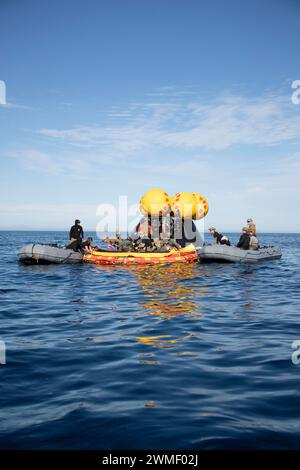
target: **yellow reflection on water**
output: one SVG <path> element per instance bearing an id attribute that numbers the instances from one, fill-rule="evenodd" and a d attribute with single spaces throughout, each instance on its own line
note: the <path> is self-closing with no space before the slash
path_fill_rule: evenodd
<path id="1" fill-rule="evenodd" d="M 184 316 L 189 320 L 200 320 L 202 317 L 202 306 L 198 303 L 206 294 L 207 287 L 199 284 L 196 280 L 202 274 L 197 263 L 186 264 L 178 263 L 165 265 L 123 266 L 101 266 L 101 269 L 112 271 L 119 270 L 124 270 L 129 271 L 138 283 L 141 291 L 138 302 L 141 308 L 140 313 L 144 315 L 148 315 L 158 319 L 171 320 L 180 316 Z M 184 356 L 193 356 L 194 353 L 185 349 L 180 351 L 178 349 L 184 342 L 189 340 L 195 334 L 189 333 L 179 337 L 171 334 L 165 335 L 147 336 L 144 331 L 141 335 L 133 338 L 138 342 L 146 346 L 151 346 L 160 349 L 170 349 L 175 348 L 173 354 Z M 152 365 L 159 364 L 159 360 L 155 357 L 148 358 L 141 354 L 140 359 L 141 364 L 147 364 Z M 170 332 L 172 332 L 172 326 L 170 326 Z M 124 282 L 129 282 L 127 278 Z"/>
<path id="2" fill-rule="evenodd" d="M 143 300 L 139 301 L 142 308 L 141 313 L 159 317 L 168 320 L 184 315 L 191 319 L 195 320 L 202 317 L 201 306 L 193 299 L 201 297 L 201 294 L 193 281 L 199 274 L 199 270 L 196 264 L 172 264 L 163 266 L 144 266 L 143 269 L 137 269 L 132 272 L 138 281 L 141 287 Z M 178 345 L 183 343 L 194 335 L 190 333 L 180 337 L 176 337 L 170 334 L 166 335 L 147 336 L 145 335 L 134 338 L 140 343 L 160 349 L 177 349 Z"/>
<path id="3" fill-rule="evenodd" d="M 135 339 L 140 342 L 144 344 L 154 346 L 160 348 L 172 348 L 177 343 L 182 342 L 187 339 L 191 338 L 194 335 L 191 333 L 179 338 L 174 339 L 171 335 L 160 335 L 156 336 L 140 337 L 136 337 Z"/>
<path id="4" fill-rule="evenodd" d="M 134 275 L 138 280 L 141 288 L 144 299 L 141 302 L 142 312 L 151 315 L 159 315 L 167 319 L 187 314 L 193 319 L 202 317 L 201 306 L 195 302 L 194 298 L 202 294 L 193 286 L 193 282 L 188 283 L 184 281 L 192 280 L 200 274 L 195 264 L 173 264 L 164 266 L 149 266 L 132 271 Z"/>

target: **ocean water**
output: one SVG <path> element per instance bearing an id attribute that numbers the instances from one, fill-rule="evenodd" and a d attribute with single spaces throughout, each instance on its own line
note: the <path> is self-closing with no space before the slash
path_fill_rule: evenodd
<path id="1" fill-rule="evenodd" d="M 28 242 L 62 242 L 67 238 L 64 232 L 0 232 L 0 337 L 6 346 L 6 365 L 0 365 L 0 448 L 5 449 L 163 449 L 300 449 L 300 366 L 292 363 L 292 342 L 300 339 L 300 235 L 286 234 L 261 234 L 260 242 L 281 245 L 283 252 L 283 259 L 251 266 L 223 264 L 203 264 L 138 267 L 98 267 L 90 265 L 36 266 L 22 266 L 17 261 L 16 250 Z"/>

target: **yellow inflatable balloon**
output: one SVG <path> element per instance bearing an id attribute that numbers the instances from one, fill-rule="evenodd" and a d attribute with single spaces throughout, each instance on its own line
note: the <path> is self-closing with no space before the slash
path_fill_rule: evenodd
<path id="1" fill-rule="evenodd" d="M 193 193 L 194 198 L 196 202 L 196 204 L 195 213 L 193 218 L 197 220 L 199 220 L 206 216 L 208 212 L 209 208 L 209 206 L 207 200 L 202 194 L 198 193 Z"/>
<path id="2" fill-rule="evenodd" d="M 143 195 L 140 201 L 140 210 L 142 214 L 147 215 L 157 216 L 167 213 L 170 209 L 170 199 L 167 193 L 162 189 L 155 188 L 148 191 Z"/>
<path id="3" fill-rule="evenodd" d="M 180 215 L 183 218 L 194 218 L 196 215 L 196 200 L 193 194 L 191 193 L 186 192 L 182 192 L 174 195 L 171 199 L 171 205 L 172 211 L 176 214 Z"/>

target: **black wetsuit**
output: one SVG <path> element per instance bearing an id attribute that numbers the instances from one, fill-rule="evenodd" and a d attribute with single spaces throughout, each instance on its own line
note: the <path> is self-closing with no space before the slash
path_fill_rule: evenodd
<path id="1" fill-rule="evenodd" d="M 81 225 L 73 225 L 70 230 L 69 237 L 70 241 L 72 238 L 77 240 L 77 239 L 81 238 L 82 240 L 84 237 L 83 229 Z"/>
<path id="2" fill-rule="evenodd" d="M 249 249 L 250 239 L 250 238 L 249 234 L 245 233 L 244 235 L 244 232 L 241 236 L 237 245 L 237 247 L 242 249 L 247 250 Z"/>
<path id="3" fill-rule="evenodd" d="M 222 244 L 221 241 L 223 237 L 223 234 L 219 233 L 215 231 L 213 237 L 216 241 L 217 244 Z"/>
<path id="4" fill-rule="evenodd" d="M 127 239 L 125 240 L 119 240 L 117 244 L 118 251 L 125 252 L 130 252 L 134 251 L 134 245 L 133 241 Z"/>
<path id="5" fill-rule="evenodd" d="M 225 245 L 230 246 L 231 246 L 230 240 L 222 234 L 217 232 L 215 232 L 214 235 L 214 239 L 215 239 L 217 244 Z"/>
<path id="6" fill-rule="evenodd" d="M 77 252 L 81 251 L 81 247 L 82 239 L 80 238 L 73 240 L 68 246 L 67 244 L 66 249 L 71 249 L 76 252 Z"/>
<path id="7" fill-rule="evenodd" d="M 91 246 L 91 242 L 87 241 L 81 243 L 81 247 L 82 249 L 87 248 L 89 248 Z"/>

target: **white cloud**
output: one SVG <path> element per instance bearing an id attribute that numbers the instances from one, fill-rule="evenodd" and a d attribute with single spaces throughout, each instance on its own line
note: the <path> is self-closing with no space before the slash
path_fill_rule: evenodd
<path id="1" fill-rule="evenodd" d="M 105 164 L 110 161 L 109 157 L 99 154 L 87 154 L 63 151 L 60 153 L 50 153 L 33 149 L 24 149 L 26 150 L 11 152 L 9 155 L 18 160 L 26 169 L 46 174 L 50 176 L 65 176 L 74 177 L 82 179 L 88 178 L 93 172 L 95 173 L 100 164 Z"/>
<path id="2" fill-rule="evenodd" d="M 73 223 L 76 218 L 80 218 L 85 227 L 91 228 L 96 227 L 97 221 L 95 204 L 70 204 L 62 203 L 60 204 L 0 204 L 0 211 L 1 229 L 32 229 L 67 228 Z"/>
<path id="3" fill-rule="evenodd" d="M 103 125 L 71 127 L 65 129 L 45 128 L 38 131 L 39 136 L 43 136 L 44 150 L 26 149 L 13 155 L 27 168 L 50 175 L 86 179 L 88 184 L 94 177 L 101 181 L 99 195 L 109 193 L 111 198 L 121 193 L 138 198 L 147 187 L 161 186 L 171 193 L 183 190 L 198 190 L 207 196 L 211 209 L 204 224 L 220 224 L 220 228 L 226 230 L 233 228 L 238 229 L 248 215 L 253 215 L 263 230 L 279 230 L 285 227 L 300 230 L 299 225 L 293 214 L 299 209 L 300 152 L 296 152 L 300 133 L 300 108 L 291 104 L 290 97 L 268 95 L 252 98 L 241 96 L 222 96 L 209 102 L 186 93 L 181 97 L 171 88 L 158 90 L 157 96 L 143 102 L 130 104 L 125 108 L 113 107 L 107 115 Z M 64 226 L 64 219 L 54 216 L 56 226 Z M 69 216 L 71 209 L 63 204 L 65 216 Z M 274 146 L 274 156 L 270 150 L 270 146 Z"/>
<path id="4" fill-rule="evenodd" d="M 133 202 L 137 202 L 142 193 L 148 188 L 156 184 L 163 187 L 171 194 L 181 190 L 196 190 L 201 192 L 208 198 L 210 210 L 204 222 L 205 226 L 216 225 L 223 231 L 239 230 L 248 216 L 254 217 L 261 231 L 300 231 L 299 221 L 295 216 L 298 212 L 300 193 L 299 183 L 300 175 L 300 154 L 295 153 L 271 162 L 267 166 L 262 159 L 257 163 L 255 168 L 248 172 L 247 164 L 242 172 L 239 168 L 235 174 L 235 166 L 233 161 L 227 161 L 228 173 L 224 173 L 224 167 L 215 164 L 213 160 L 207 161 L 200 154 L 196 160 L 186 160 L 174 166 L 162 161 L 161 165 L 151 165 L 140 161 L 132 174 L 132 167 L 126 167 L 120 180 L 115 180 L 115 173 L 112 174 L 114 190 L 108 195 L 106 181 L 101 180 L 101 188 L 96 187 L 95 195 L 100 199 L 90 198 L 95 204 L 66 204 L 63 200 L 58 204 L 0 204 L 0 218 L 5 224 L 4 228 L 50 228 L 65 227 L 77 217 L 83 219 L 85 227 L 94 228 L 98 221 L 96 215 L 96 203 L 115 203 L 117 195 L 132 191 L 133 186 L 136 196 Z M 23 226 L 16 227 L 16 221 Z M 24 227 L 29 220 L 30 226 Z"/>
<path id="5" fill-rule="evenodd" d="M 274 145 L 286 142 L 294 142 L 299 140 L 300 130 L 300 113 L 291 105 L 288 97 L 266 95 L 258 98 L 249 98 L 241 96 L 224 96 L 207 103 L 197 100 L 195 96 L 178 100 L 167 96 L 162 100 L 138 104 L 123 110 L 114 110 L 107 115 L 119 119 L 114 125 L 94 126 L 84 126 L 65 129 L 41 129 L 37 131 L 44 136 L 74 146 L 97 147 L 101 146 L 113 153 L 118 152 L 131 153 L 152 147 L 176 148 L 184 150 L 200 150 L 219 151 L 238 145 Z"/>
<path id="6" fill-rule="evenodd" d="M 35 170 L 41 171 L 46 173 L 55 175 L 61 172 L 61 165 L 48 155 L 43 152 L 35 150 L 30 150 L 22 152 L 17 156 L 22 159 L 22 163 L 28 168 Z"/>

